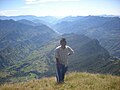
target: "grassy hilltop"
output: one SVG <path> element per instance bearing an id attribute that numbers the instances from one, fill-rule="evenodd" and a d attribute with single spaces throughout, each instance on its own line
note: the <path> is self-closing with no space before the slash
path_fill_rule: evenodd
<path id="1" fill-rule="evenodd" d="M 107 75 L 97 74 L 83 73 L 73 72 L 75 73 L 70 73 L 66 75 L 65 83 L 61 84 L 56 84 L 55 79 L 55 77 L 45 78 L 43 78 L 39 80 L 33 80 L 26 82 L 17 83 L 11 84 L 5 84 L 0 86 L 0 90 L 120 90 L 120 77 L 118 76 Z"/>

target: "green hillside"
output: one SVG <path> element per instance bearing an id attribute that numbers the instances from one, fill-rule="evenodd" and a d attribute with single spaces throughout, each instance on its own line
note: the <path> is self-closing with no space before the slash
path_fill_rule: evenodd
<path id="1" fill-rule="evenodd" d="M 28 20 L 15 21 L 13 20 L 0 20 L 0 49 L 0 84 L 2 84 L 8 82 L 16 83 L 18 82 L 22 82 L 34 79 L 39 79 L 43 77 L 54 76 L 55 74 L 55 57 L 54 53 L 55 48 L 59 45 L 59 41 L 62 37 L 66 38 L 67 42 L 67 45 L 71 46 L 74 50 L 75 54 L 69 57 L 69 72 L 74 71 L 84 72 L 95 73 L 109 74 L 116 75 L 120 75 L 120 59 L 111 57 L 108 51 L 100 45 L 99 41 L 95 39 L 92 39 L 84 35 L 74 34 L 73 33 L 69 34 L 59 35 L 50 28 L 47 26 L 43 24 L 39 24 L 39 25 Z"/>
<path id="2" fill-rule="evenodd" d="M 5 84 L 0 86 L 0 90 L 120 90 L 120 85 L 119 87 L 120 81 L 120 77 L 116 76 L 108 75 L 97 74 L 83 73 L 73 72 L 75 73 L 70 73 L 66 75 L 65 83 L 61 84 L 57 84 L 55 80 L 55 77 L 45 78 L 43 78 L 39 80 L 33 80 L 26 82 L 11 84 Z"/>
<path id="3" fill-rule="evenodd" d="M 120 61 L 120 60 L 112 61 L 112 62 L 110 61 L 114 59 L 109 59 L 109 53 L 103 48 L 102 48 L 97 40 L 93 40 L 83 35 L 69 34 L 65 34 L 62 36 L 52 40 L 44 45 L 32 51 L 23 59 L 18 62 L 15 63 L 15 64 L 5 68 L 0 71 L 1 75 L 0 76 L 0 84 L 8 82 L 21 82 L 38 78 L 36 79 L 41 78 L 45 76 L 53 76 L 55 73 L 55 62 L 54 53 L 55 47 L 59 45 L 59 41 L 61 37 L 65 37 L 67 40 L 69 45 L 74 49 L 75 53 L 73 56 L 70 56 L 69 63 L 69 71 L 78 71 L 83 72 L 83 71 L 95 73 L 107 73 L 116 75 L 120 75 L 119 69 Z"/>
<path id="4" fill-rule="evenodd" d="M 20 62 L 31 53 L 31 51 L 35 50 L 35 49 L 40 47 L 43 44 L 47 42 L 53 38 L 57 36 L 57 33 L 52 30 L 52 29 L 47 26 L 43 24 L 39 26 L 34 26 L 22 23 L 16 22 L 18 21 L 10 20 L 0 20 L 0 70 L 5 67 L 7 66 L 11 66 L 12 65 Z"/>

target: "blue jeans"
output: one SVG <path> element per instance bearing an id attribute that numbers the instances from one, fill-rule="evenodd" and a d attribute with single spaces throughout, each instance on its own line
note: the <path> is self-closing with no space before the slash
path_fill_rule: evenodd
<path id="1" fill-rule="evenodd" d="M 67 72 L 68 67 L 64 67 L 66 66 L 62 64 L 59 64 L 59 67 L 57 64 L 57 72 L 56 76 L 58 84 L 60 82 L 64 82 L 65 73 Z"/>

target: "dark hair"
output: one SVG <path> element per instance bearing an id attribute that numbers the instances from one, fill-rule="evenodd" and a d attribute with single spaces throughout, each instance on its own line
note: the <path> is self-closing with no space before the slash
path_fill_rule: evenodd
<path id="1" fill-rule="evenodd" d="M 66 40 L 67 39 L 63 38 L 59 41 L 62 42 L 66 42 Z"/>

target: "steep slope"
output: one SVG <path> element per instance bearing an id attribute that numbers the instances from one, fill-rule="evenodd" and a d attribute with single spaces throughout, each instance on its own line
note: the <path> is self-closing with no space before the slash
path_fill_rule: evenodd
<path id="1" fill-rule="evenodd" d="M 98 68 L 97 69 L 98 72 L 101 73 L 106 73 L 106 71 L 110 73 L 114 73 L 115 75 L 119 75 L 120 77 L 120 59 L 115 58 L 117 59 L 113 58 L 111 58 L 111 61 L 108 62 L 103 64 L 102 67 Z"/>
<path id="2" fill-rule="evenodd" d="M 102 47 L 96 39 L 91 39 L 83 35 L 69 34 L 65 34 L 56 38 L 57 34 L 51 29 L 45 25 L 44 24 L 40 25 L 33 22 L 26 20 L 17 21 L 11 20 L 0 20 L 0 71 L 0 83 L 11 82 L 17 82 L 29 80 L 35 78 L 40 78 L 46 76 L 50 76 L 55 74 L 55 65 L 54 50 L 56 46 L 58 46 L 60 38 L 64 36 L 67 40 L 69 45 L 75 50 L 75 54 L 74 55 L 70 57 L 69 64 L 69 70 L 72 71 L 84 71 L 98 73 L 96 72 L 104 73 L 108 73 L 118 75 L 120 75 L 119 69 L 119 61 L 117 61 L 117 65 L 114 64 L 116 61 L 113 63 L 108 63 L 113 59 L 108 59 L 111 57 L 110 56 L 107 50 Z"/>
<path id="3" fill-rule="evenodd" d="M 29 25 L 36 26 L 40 26 L 45 24 L 39 23 L 35 23 L 32 21 L 24 19 L 20 19 L 22 20 L 18 20 L 18 22 Z"/>
<path id="4" fill-rule="evenodd" d="M 1 68 L 4 67 L 4 66 L 9 64 L 10 65 L 18 61 L 23 59 L 29 54 L 30 54 L 31 51 L 39 47 L 43 44 L 47 42 L 51 39 L 57 36 L 57 34 L 51 29 L 45 25 L 43 24 L 39 26 L 34 26 L 26 24 L 20 23 L 16 21 L 12 20 L 0 20 L 0 63 L 1 61 L 0 66 Z"/>
<path id="5" fill-rule="evenodd" d="M 108 66 L 111 59 L 108 58 L 110 57 L 108 51 L 101 47 L 98 41 L 97 40 L 93 40 L 83 35 L 69 34 L 65 34 L 61 36 L 59 36 L 59 37 L 49 41 L 50 42 L 46 43 L 38 48 L 37 48 L 33 50 L 27 55 L 22 59 L 18 61 L 12 65 L 3 69 L 4 73 L 5 73 L 4 77 L 0 78 L 1 82 L 1 83 L 6 82 L 17 82 L 29 80 L 35 78 L 40 78 L 46 76 L 50 76 L 55 75 L 55 61 L 54 54 L 55 46 L 56 48 L 59 44 L 59 41 L 61 37 L 65 37 L 67 40 L 69 45 L 75 50 L 75 54 L 74 55 L 70 57 L 69 64 L 69 71 L 84 71 L 98 73 L 98 72 L 103 73 L 108 73 L 118 75 L 120 75 L 119 68 L 120 63 L 117 63 L 117 66 L 113 64 L 112 67 L 112 68 L 107 67 Z M 107 68 L 102 68 L 105 64 Z M 13 54 L 9 56 L 9 57 L 15 54 L 13 52 Z M 19 57 L 21 55 L 19 55 L 15 57 Z M 114 67 L 114 71 L 113 69 Z M 18 51 L 19 53 L 19 50 Z M 108 69 L 110 70 L 107 70 Z"/>
<path id="6" fill-rule="evenodd" d="M 64 34 L 66 35 L 61 36 L 66 38 L 68 42 L 68 46 L 69 45 L 75 50 L 75 54 L 74 55 L 70 57 L 69 64 L 69 70 L 72 71 L 83 71 L 92 72 L 97 73 L 95 72 L 104 73 L 109 73 L 113 74 L 120 75 L 120 66 L 119 68 L 120 63 L 119 59 L 117 60 L 111 57 L 110 59 L 110 56 L 107 50 L 102 47 L 101 46 L 98 41 L 93 39 L 93 40 L 83 35 L 69 34 Z M 57 41 L 57 45 L 59 40 L 58 38 L 55 42 L 53 40 L 48 46 L 45 47 L 50 47 L 49 45 L 52 45 L 56 43 Z M 52 49 L 51 55 L 50 53 L 48 58 L 51 58 L 47 60 L 52 60 L 52 56 L 54 60 L 54 57 L 52 55 L 53 51 Z M 115 62 L 111 62 L 112 59 Z M 114 64 L 115 63 L 117 64 Z"/>
<path id="7" fill-rule="evenodd" d="M 75 51 L 75 55 L 72 56 L 74 57 L 71 57 L 69 65 L 71 71 L 77 70 L 78 71 L 86 71 L 86 70 L 90 72 L 94 72 L 96 67 L 97 67 L 96 64 L 99 64 L 101 61 L 101 65 L 100 66 L 104 63 L 109 62 L 108 58 L 110 57 L 108 52 L 106 51 L 108 50 L 106 50 L 100 46 L 98 41 L 96 40 L 91 40 L 91 39 L 87 37 L 82 35 L 70 34 L 66 34 L 60 37 L 65 37 L 67 39 L 68 43 L 68 45 L 70 45 Z M 54 60 L 55 60 L 54 57 L 54 50 L 55 48 L 59 43 L 60 38 L 57 39 L 56 39 L 52 41 L 51 41 L 35 51 L 36 52 L 31 53 L 30 57 L 32 58 L 32 59 L 40 56 L 38 56 L 39 54 L 42 58 L 45 63 L 46 61 L 47 66 L 51 67 L 47 69 L 47 71 L 49 75 L 53 73 L 48 71 L 55 71 L 54 68 L 55 65 Z M 45 53 L 40 53 L 43 51 Z M 31 56 L 35 55 L 34 56 L 34 57 Z M 40 65 L 39 63 L 38 66 Z"/>
<path id="8" fill-rule="evenodd" d="M 83 34 L 92 38 L 98 39 L 99 40 L 101 45 L 107 49 L 110 53 L 111 55 L 115 56 L 120 57 L 120 18 L 118 17 L 108 17 L 92 16 L 79 17 L 81 16 L 77 17 L 69 17 L 64 18 L 53 27 L 54 29 L 55 30 L 56 30 L 61 33 L 72 33 Z"/>
<path id="9" fill-rule="evenodd" d="M 75 73 L 70 73 L 66 76 L 65 83 L 61 84 L 56 84 L 55 81 L 54 77 L 49 78 L 45 78 L 38 80 L 32 80 L 28 82 L 21 83 L 9 84 L 5 84 L 0 86 L 1 90 L 27 90 L 27 89 L 30 90 L 118 90 L 120 89 L 119 85 L 120 81 L 120 77 L 108 75 L 93 74 L 87 73 L 79 73 L 73 72 Z"/>

